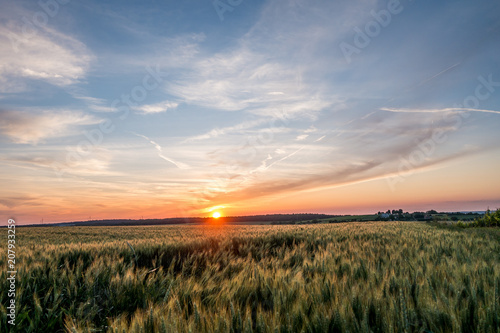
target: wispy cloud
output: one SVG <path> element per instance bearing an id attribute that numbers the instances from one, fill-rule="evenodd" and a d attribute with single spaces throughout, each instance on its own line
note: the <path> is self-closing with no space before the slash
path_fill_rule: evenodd
<path id="1" fill-rule="evenodd" d="M 264 117 L 259 118 L 251 120 L 247 120 L 235 125 L 221 128 L 215 128 L 208 132 L 192 137 L 186 139 L 183 143 L 196 141 L 209 139 L 218 137 L 222 135 L 234 133 L 242 133 L 242 131 L 270 122 L 272 118 Z"/>
<path id="2" fill-rule="evenodd" d="M 327 184 L 334 185 L 361 179 L 363 174 L 379 165 L 381 161 L 368 161 L 361 163 L 353 164 L 334 170 L 327 171 L 325 170 L 318 174 L 312 175 L 306 175 L 293 179 L 278 179 L 262 181 L 254 181 L 244 188 L 226 193 L 214 194 L 211 200 L 211 204 L 222 204 L 226 202 L 233 202 L 249 200 L 265 197 L 279 195 L 285 193 L 295 193 L 299 191 L 315 189 L 325 186 Z M 281 159 L 282 160 L 289 158 L 293 156 L 303 149 L 301 149 L 292 153 Z"/>
<path id="3" fill-rule="evenodd" d="M 5 197 L 0 199 L 0 205 L 2 205 L 10 209 L 28 204 L 29 205 L 39 205 L 39 206 L 43 205 L 43 201 L 42 198 L 31 195 L 22 195 L 20 196 L 13 196 Z"/>
<path id="4" fill-rule="evenodd" d="M 400 175 L 398 171 L 388 172 L 387 163 L 383 158 L 375 158 L 372 160 L 364 160 L 357 162 L 347 164 L 333 168 L 316 168 L 313 175 L 304 174 L 295 178 L 283 179 L 275 179 L 263 181 L 254 177 L 249 181 L 244 182 L 246 186 L 222 193 L 214 193 L 209 197 L 208 204 L 212 205 L 223 204 L 227 202 L 235 203 L 241 201 L 258 200 L 263 197 L 275 197 L 286 194 L 315 191 L 368 182 L 392 177 Z M 498 148 L 494 147 L 483 148 L 471 147 L 465 147 L 458 152 L 445 156 L 438 157 L 434 159 L 430 159 L 424 163 L 409 170 L 412 174 L 424 172 L 443 167 L 458 160 L 464 160 L 483 152 Z M 303 149 L 299 149 L 266 167 L 262 167 L 255 171 L 264 171 L 280 161 L 290 158 Z"/>
<path id="5" fill-rule="evenodd" d="M 7 150 L 4 155 L 0 158 L 0 163 L 15 168 L 24 168 L 29 169 L 31 173 L 35 173 L 40 172 L 40 181 L 44 181 L 53 182 L 53 175 L 59 174 L 76 179 L 84 179 L 89 182 L 89 177 L 98 176 L 117 176 L 122 174 L 115 170 L 111 170 L 111 165 L 113 158 L 113 152 L 101 146 L 95 146 L 91 152 L 83 154 L 81 148 L 77 146 L 66 146 L 64 150 L 57 149 L 56 145 L 50 144 L 43 147 L 45 148 L 34 147 L 20 151 L 16 149 Z M 51 171 L 50 174 L 42 171 Z"/>
<path id="6" fill-rule="evenodd" d="M 164 112 L 175 109 L 178 107 L 179 103 L 174 102 L 170 101 L 165 101 L 159 103 L 153 104 L 141 105 L 137 107 L 134 107 L 134 110 L 139 111 L 137 112 L 144 115 L 148 114 L 152 114 Z"/>
<path id="7" fill-rule="evenodd" d="M 238 172 L 227 177 L 227 194 L 212 193 L 206 205 L 220 204 L 234 200 L 253 200 L 263 196 L 274 196 L 301 191 L 310 191 L 385 178 L 393 170 L 397 170 L 401 155 L 406 157 L 418 148 L 419 144 L 429 139 L 435 129 L 445 133 L 451 133 L 457 129 L 451 126 L 438 114 L 423 118 L 412 117 L 408 114 L 372 113 L 368 116 L 358 117 L 347 123 L 337 131 L 339 135 L 331 135 L 336 131 L 305 129 L 302 133 L 318 133 L 313 137 L 309 134 L 302 134 L 297 137 L 291 137 L 289 142 L 281 140 L 275 143 L 280 148 L 274 148 L 273 145 L 258 147 L 263 152 L 271 151 L 264 156 L 257 151 L 254 160 L 240 168 Z M 444 153 L 436 146 L 436 152 L 414 168 L 425 172 L 460 157 L 465 158 L 472 156 L 476 151 L 463 150 L 458 153 Z M 309 141 L 310 143 L 295 148 L 289 143 L 297 141 L 293 139 L 301 138 L 300 142 Z"/>
<path id="8" fill-rule="evenodd" d="M 79 111 L 36 111 L 38 112 L 0 110 L 0 133 L 8 138 L 15 143 L 25 143 L 36 144 L 43 140 L 79 134 L 78 127 L 86 125 L 98 124 L 101 120 L 95 117 Z"/>
<path id="9" fill-rule="evenodd" d="M 337 91 L 331 88 L 331 84 L 319 75 L 313 81 L 310 77 L 318 71 L 333 71 L 336 66 L 335 57 L 330 56 L 326 57 L 320 56 L 315 51 L 343 37 L 350 29 L 350 25 L 358 21 L 362 22 L 364 17 L 348 6 L 337 3 L 333 4 L 322 3 L 326 12 L 322 13 L 302 0 L 292 4 L 285 1 L 265 3 L 260 19 L 232 45 L 214 54 L 201 47 L 188 64 L 175 63 L 176 68 L 167 61 L 163 62 L 175 72 L 181 71 L 184 75 L 175 77 L 166 84 L 165 89 L 167 93 L 188 104 L 200 106 L 209 109 L 229 111 L 246 111 L 261 115 L 271 115 L 276 108 L 285 110 L 293 117 L 307 117 L 313 121 L 322 110 L 334 110 L 342 101 Z M 367 1 L 354 7 L 369 11 L 376 3 Z M 298 16 L 303 20 L 299 27 L 294 19 Z M 329 19 L 327 13 L 336 13 L 335 20 Z M 269 36 L 279 36 L 279 42 L 275 38 Z"/>
<path id="10" fill-rule="evenodd" d="M 117 112 L 116 108 L 111 107 L 105 99 L 100 98 L 90 97 L 88 92 L 81 88 L 72 86 L 65 89 L 71 96 L 78 100 L 83 100 L 89 109 L 96 112 L 101 112 L 105 113 L 110 112 Z"/>
<path id="11" fill-rule="evenodd" d="M 28 88 L 26 80 L 37 80 L 44 81 L 57 86 L 66 86 L 77 82 L 85 77 L 90 66 L 93 56 L 84 44 L 72 37 L 47 26 L 37 27 L 37 34 L 32 38 L 25 38 L 21 27 L 23 22 L 19 19 L 23 16 L 28 17 L 33 14 L 22 10 L 18 13 L 19 21 L 14 20 L 9 15 L 13 8 L 12 4 L 6 7 L 7 11 L 0 15 L 0 42 L 3 46 L 0 50 L 0 92 L 19 92 Z"/>

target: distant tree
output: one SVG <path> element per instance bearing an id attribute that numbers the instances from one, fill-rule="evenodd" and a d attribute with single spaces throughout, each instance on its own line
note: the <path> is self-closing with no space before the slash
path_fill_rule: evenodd
<path id="1" fill-rule="evenodd" d="M 424 218 L 425 214 L 422 212 L 415 212 L 414 211 L 413 216 L 415 219 L 419 219 Z"/>

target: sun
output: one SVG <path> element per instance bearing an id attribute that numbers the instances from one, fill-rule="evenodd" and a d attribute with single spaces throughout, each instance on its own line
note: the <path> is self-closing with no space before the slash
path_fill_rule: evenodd
<path id="1" fill-rule="evenodd" d="M 217 219 L 222 216 L 221 215 L 219 212 L 214 212 L 212 215 L 213 218 Z"/>

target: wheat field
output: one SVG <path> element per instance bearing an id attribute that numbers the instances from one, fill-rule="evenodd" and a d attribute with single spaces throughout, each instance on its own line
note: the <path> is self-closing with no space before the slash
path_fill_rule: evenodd
<path id="1" fill-rule="evenodd" d="M 17 255 L 17 323 L 12 332 L 303 332 L 498 332 L 500 328 L 500 230 L 491 228 L 463 229 L 413 222 L 367 222 L 362 223 L 274 226 L 189 225 L 138 227 L 84 227 L 18 228 L 16 241 Z M 1 292 L 1 332 L 7 331 L 6 293 Z M 3 249 L 0 258 L 1 267 L 7 267 L 7 251 Z M 7 289 L 6 272 L 4 268 L 0 281 L 2 291 Z M 6 230 L 1 228 L 2 238 L 6 240 Z"/>

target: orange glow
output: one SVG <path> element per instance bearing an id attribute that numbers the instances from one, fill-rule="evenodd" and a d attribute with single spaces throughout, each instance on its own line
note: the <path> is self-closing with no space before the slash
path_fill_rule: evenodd
<path id="1" fill-rule="evenodd" d="M 0 189 L 0 198 L 10 198 L 0 203 L 0 214 L 5 222 L 9 218 L 14 218 L 20 224 L 64 222 L 109 219 L 148 219 L 178 217 L 208 217 L 207 222 L 218 225 L 226 223 L 228 216 L 235 216 L 286 213 L 367 214 L 389 209 L 401 209 L 412 212 L 433 209 L 440 211 L 485 210 L 488 206 L 493 209 L 500 207 L 500 179 L 497 174 L 500 163 L 500 155 L 496 149 L 490 154 L 481 155 L 454 165 L 449 165 L 407 175 L 392 189 L 385 178 L 328 188 L 322 186 L 313 191 L 314 185 L 306 191 L 294 188 L 286 189 L 276 186 L 277 190 L 261 192 L 258 187 L 240 188 L 228 188 L 228 194 L 206 201 L 191 203 L 192 195 L 173 197 L 168 193 L 160 193 L 137 195 L 139 188 L 133 191 L 125 187 L 119 191 L 89 186 L 90 195 L 85 194 L 85 187 L 69 178 L 55 186 L 51 185 L 53 175 L 40 175 L 37 182 L 18 185 L 15 177 L 0 173 L 0 178 L 7 185 Z M 12 168 L 7 171 L 21 178 L 20 169 Z M 17 188 L 15 194 L 9 193 L 8 188 Z"/>
<path id="2" fill-rule="evenodd" d="M 221 215 L 219 212 L 214 212 L 212 216 L 213 218 L 217 219 L 222 216 Z"/>

